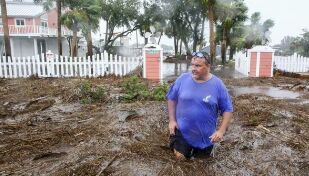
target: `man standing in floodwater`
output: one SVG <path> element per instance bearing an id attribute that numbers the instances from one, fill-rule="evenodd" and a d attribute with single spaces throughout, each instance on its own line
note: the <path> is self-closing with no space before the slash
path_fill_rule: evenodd
<path id="1" fill-rule="evenodd" d="M 178 77 L 174 84 L 170 88 L 167 94 L 168 104 L 169 127 L 170 135 L 170 145 L 177 159 L 181 159 L 195 157 L 206 157 L 210 156 L 214 143 L 221 141 L 231 121 L 233 109 L 231 98 L 222 80 L 210 73 L 210 65 L 209 58 L 200 52 L 193 52 L 191 61 L 192 73 L 185 73 Z M 217 121 L 219 113 L 224 117 L 218 129 L 217 128 Z"/>

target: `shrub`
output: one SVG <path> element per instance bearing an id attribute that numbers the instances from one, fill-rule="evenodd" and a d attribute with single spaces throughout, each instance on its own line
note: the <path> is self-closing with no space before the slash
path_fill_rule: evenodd
<path id="1" fill-rule="evenodd" d="M 91 84 L 90 82 L 86 81 L 82 83 L 81 84 L 79 87 L 79 99 L 82 104 L 89 104 L 93 103 L 102 102 L 106 99 L 107 93 L 107 89 L 106 91 L 105 87 L 101 86 L 96 87 Z"/>
<path id="2" fill-rule="evenodd" d="M 166 98 L 165 97 L 169 87 L 168 84 L 164 83 L 163 85 L 160 85 L 154 88 L 154 90 L 152 92 L 152 98 L 157 101 L 164 101 Z"/>
<path id="3" fill-rule="evenodd" d="M 124 93 L 123 97 L 122 95 L 123 100 L 128 102 L 129 101 L 138 100 L 142 100 L 147 99 L 147 98 L 150 94 L 150 93 L 145 83 L 143 83 L 141 79 L 136 76 L 132 76 L 124 80 L 124 81 L 122 84 L 122 89 Z"/>
<path id="4" fill-rule="evenodd" d="M 165 100 L 165 96 L 167 92 L 169 86 L 165 83 L 162 85 L 160 85 L 151 90 L 149 90 L 146 84 L 141 79 L 136 76 L 134 76 L 127 78 L 122 84 L 122 90 L 124 94 L 122 97 L 122 100 L 128 102 L 138 100 L 150 100 L 163 101 Z"/>

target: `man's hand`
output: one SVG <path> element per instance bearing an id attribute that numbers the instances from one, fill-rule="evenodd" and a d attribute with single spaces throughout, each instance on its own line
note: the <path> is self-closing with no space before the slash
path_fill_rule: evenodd
<path id="1" fill-rule="evenodd" d="M 208 138 L 212 139 L 211 140 L 211 142 L 220 142 L 223 138 L 223 136 L 227 129 L 232 119 L 232 113 L 230 112 L 224 112 L 223 114 L 223 118 L 220 128 Z"/>
<path id="2" fill-rule="evenodd" d="M 211 142 L 218 142 L 222 140 L 223 138 L 224 132 L 217 130 L 219 131 L 217 131 L 209 137 L 211 140 Z"/>
<path id="3" fill-rule="evenodd" d="M 170 121 L 169 123 L 169 127 L 170 135 L 175 135 L 175 131 L 177 127 L 178 128 L 176 121 Z"/>

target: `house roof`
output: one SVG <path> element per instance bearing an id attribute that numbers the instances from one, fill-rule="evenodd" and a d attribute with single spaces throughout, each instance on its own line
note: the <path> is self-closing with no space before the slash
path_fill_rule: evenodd
<path id="1" fill-rule="evenodd" d="M 33 3 L 21 3 L 7 2 L 7 16 L 10 17 L 34 17 L 42 14 L 43 12 L 44 14 L 44 10 L 42 5 L 37 5 Z"/>

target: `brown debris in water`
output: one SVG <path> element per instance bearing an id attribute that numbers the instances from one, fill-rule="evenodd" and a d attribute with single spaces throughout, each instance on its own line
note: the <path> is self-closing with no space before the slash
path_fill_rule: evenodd
<path id="1" fill-rule="evenodd" d="M 307 88 L 309 84 L 306 80 L 287 78 L 253 78 L 224 80 L 227 86 L 270 86 L 299 92 L 303 95 L 298 100 L 276 99 L 263 95 L 251 94 L 241 95 L 233 98 L 234 108 L 234 121 L 221 143 L 216 146 L 215 157 L 204 160 L 196 159 L 179 162 L 175 159 L 172 152 L 168 147 L 167 111 L 166 102 L 145 101 L 129 103 L 121 103 L 113 97 L 121 93 L 119 88 L 122 79 L 115 76 L 92 79 L 86 79 L 93 84 L 106 86 L 110 93 L 107 102 L 81 105 L 74 97 L 74 89 L 85 79 L 28 79 L 0 80 L 0 175 L 191 175 L 261 175 L 271 175 L 275 173 L 281 175 L 304 175 L 308 173 L 309 141 L 308 103 L 299 103 L 308 101 L 309 95 Z"/>

